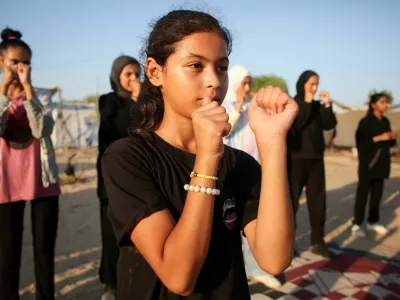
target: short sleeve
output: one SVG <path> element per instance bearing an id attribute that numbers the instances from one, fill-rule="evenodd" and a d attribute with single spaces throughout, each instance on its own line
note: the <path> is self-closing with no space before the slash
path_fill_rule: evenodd
<path id="1" fill-rule="evenodd" d="M 133 228 L 144 218 L 154 213 L 167 207 L 167 202 L 161 190 L 157 181 L 153 175 L 149 160 L 146 156 L 145 149 L 136 146 L 127 139 L 123 139 L 118 141 L 111 145 L 102 158 L 102 170 L 106 191 L 109 201 L 109 216 L 119 245 L 131 244 L 130 238 L 130 234 Z"/>
<path id="2" fill-rule="evenodd" d="M 261 167 L 259 163 L 250 155 L 244 152 L 240 152 L 240 155 L 237 164 L 237 183 L 236 185 L 239 190 L 238 193 L 243 202 L 243 212 L 241 224 L 241 229 L 244 230 L 245 226 L 257 218 L 261 188 Z"/>

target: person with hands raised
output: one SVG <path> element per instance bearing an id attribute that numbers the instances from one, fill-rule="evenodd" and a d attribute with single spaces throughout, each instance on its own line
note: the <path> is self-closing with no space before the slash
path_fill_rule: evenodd
<path id="1" fill-rule="evenodd" d="M 296 85 L 297 94 L 294 98 L 299 107 L 299 113 L 295 120 L 291 129 L 288 134 L 288 145 L 289 153 L 288 158 L 289 178 L 289 182 L 294 213 L 296 214 L 299 207 L 299 199 L 305 186 L 311 229 L 311 239 L 312 251 L 317 254 L 330 259 L 332 255 L 325 244 L 324 237 L 324 233 L 326 209 L 326 192 L 325 181 L 324 156 L 325 145 L 323 131 L 334 129 L 337 123 L 336 118 L 333 112 L 328 92 L 324 91 L 320 91 L 320 101 L 315 101 L 314 97 L 317 91 L 319 83 L 319 75 L 313 71 L 308 70 L 302 73 L 299 78 Z"/>
<path id="2" fill-rule="evenodd" d="M 361 237 L 368 235 L 362 227 L 369 195 L 370 193 L 368 221 L 366 225 L 367 230 L 383 235 L 388 234 L 388 229 L 384 225 L 379 223 L 380 215 L 379 217 L 380 202 L 382 198 L 384 187 L 384 180 L 389 178 L 391 161 L 390 148 L 396 145 L 396 134 L 392 131 L 389 120 L 384 115 L 388 107 L 388 96 L 382 93 L 379 93 L 371 95 L 367 114 L 359 123 L 355 136 L 358 153 L 359 166 L 358 167 L 358 174 L 359 180 L 356 193 L 356 199 L 355 203 L 353 225 L 351 229 L 353 235 Z"/>
<path id="3" fill-rule="evenodd" d="M 31 82 L 31 68 L 28 61 L 20 62 L 22 61 L 13 61 L 4 66 L 3 82 L 1 86 L 0 91 L 3 95 L 7 94 L 8 90 L 13 84 L 14 82 L 20 84 L 26 94 L 26 98 L 28 102 L 34 98 L 34 91 Z"/>
<path id="4" fill-rule="evenodd" d="M 174 10 L 155 22 L 145 47 L 146 71 L 138 101 L 142 117 L 129 137 L 115 142 L 107 150 L 102 159 L 102 169 L 109 202 L 109 213 L 119 247 L 117 298 L 121 300 L 128 299 L 250 299 L 241 245 L 241 236 L 244 232 L 256 261 L 264 271 L 277 275 L 289 266 L 292 259 L 294 242 L 294 223 L 287 181 L 286 154 L 286 135 L 297 112 L 297 104 L 280 90 L 268 88 L 260 90 L 254 99 L 249 112 L 250 121 L 261 155 L 261 165 L 248 154 L 223 144 L 223 139 L 230 131 L 229 116 L 221 105 L 227 92 L 229 57 L 232 43 L 229 33 L 215 18 L 206 13 L 188 10 Z"/>
<path id="5" fill-rule="evenodd" d="M 248 109 L 250 105 L 250 100 L 247 98 L 250 90 L 252 81 L 250 73 L 246 68 L 240 65 L 236 65 L 231 67 L 228 73 L 229 79 L 229 84 L 226 96 L 222 105 L 226 110 L 229 115 L 229 122 L 232 127 L 228 136 L 223 139 L 225 143 L 230 146 L 244 151 L 252 155 L 256 160 L 260 160 L 254 139 L 250 142 L 246 141 L 246 136 L 255 136 L 248 125 Z"/>
<path id="6" fill-rule="evenodd" d="M 140 91 L 140 83 L 141 67 L 139 62 L 133 57 L 123 55 L 116 58 L 112 65 L 110 76 L 110 81 L 112 92 L 100 96 L 98 106 L 100 119 L 98 141 L 97 175 L 97 193 L 100 203 L 100 217 L 102 248 L 99 272 L 99 280 L 104 286 L 104 290 L 102 300 L 114 299 L 117 287 L 117 276 L 116 271 L 119 252 L 115 236 L 108 215 L 109 200 L 106 192 L 101 169 L 101 159 L 107 148 L 115 141 L 128 136 L 128 131 L 133 122 L 137 121 L 140 115 L 139 106 L 137 102 Z"/>
<path id="7" fill-rule="evenodd" d="M 2 41 L 0 45 L 0 66 L 3 76 L 0 86 L 0 225 L 0 292 L 1 298 L 13 300 L 19 299 L 19 275 L 21 259 L 21 251 L 23 231 L 24 211 L 26 202 L 31 202 L 31 216 L 33 240 L 36 287 L 36 299 L 54 299 L 54 257 L 58 218 L 58 209 L 60 189 L 58 178 L 58 171 L 53 146 L 50 137 L 54 124 L 48 104 L 51 104 L 51 92 L 45 89 L 33 88 L 31 81 L 31 64 L 32 52 L 30 48 L 21 38 L 21 33 L 7 28 L 1 33 Z"/>

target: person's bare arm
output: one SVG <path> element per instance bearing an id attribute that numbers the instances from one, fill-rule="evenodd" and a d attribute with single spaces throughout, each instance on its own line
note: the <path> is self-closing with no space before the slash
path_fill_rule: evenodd
<path id="1" fill-rule="evenodd" d="M 177 224 L 167 209 L 153 214 L 139 222 L 131 232 L 131 240 L 153 269 L 162 282 L 175 294 L 188 295 L 192 293 L 208 252 L 210 241 L 214 209 L 214 196 L 204 193 L 188 191 L 188 193 L 182 214 Z M 196 111 L 192 116 L 197 151 L 194 169 L 197 173 L 216 177 L 220 158 L 221 159 L 224 149 L 222 138 L 230 132 L 230 126 L 225 109 L 209 98 L 205 98 L 203 107 Z M 202 187 L 215 188 L 215 180 L 195 177 L 191 179 L 190 184 Z"/>
<path id="2" fill-rule="evenodd" d="M 278 274 L 288 267 L 292 259 L 294 246 L 294 221 L 287 179 L 286 152 L 286 140 L 281 137 L 277 137 L 270 140 L 257 141 L 260 154 L 262 170 L 262 180 L 261 189 L 257 219 L 248 224 L 244 230 L 254 256 L 260 267 L 265 271 L 271 274 Z"/>
<path id="3" fill-rule="evenodd" d="M 286 157 L 286 136 L 298 112 L 298 107 L 295 101 L 278 88 L 269 87 L 260 90 L 252 101 L 249 113 L 250 126 L 255 134 L 261 161 L 262 176 L 260 197 L 257 218 L 248 224 L 244 230 L 253 254 L 260 267 L 267 272 L 273 274 L 278 274 L 288 267 L 292 259 L 294 246 L 294 219 L 288 186 Z"/>
<path id="4" fill-rule="evenodd" d="M 164 285 L 175 294 L 184 295 L 189 295 L 194 288 L 199 274 L 208 252 L 211 234 L 212 223 L 214 210 L 214 196 L 206 194 L 194 192 L 188 192 L 184 208 L 181 217 L 176 224 L 169 210 L 165 209 L 153 214 L 139 222 L 131 234 L 131 239 L 139 251 L 151 266 Z M 204 157 L 197 157 L 195 165 L 195 169 L 198 173 L 215 175 L 217 171 L 218 161 Z M 190 184 L 214 188 L 216 183 L 211 179 L 193 178 Z"/>

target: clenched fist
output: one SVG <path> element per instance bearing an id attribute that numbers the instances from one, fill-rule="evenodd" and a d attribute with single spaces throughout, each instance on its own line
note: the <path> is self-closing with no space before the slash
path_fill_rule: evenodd
<path id="1" fill-rule="evenodd" d="M 322 102 L 325 106 L 328 106 L 330 103 L 329 93 L 326 91 L 321 91 L 319 95 L 320 98 Z"/>
<path id="2" fill-rule="evenodd" d="M 290 128 L 298 112 L 298 105 L 292 98 L 278 87 L 269 86 L 269 87 L 260 89 L 251 101 L 249 112 L 249 125 L 257 138 L 260 134 L 264 137 L 271 135 L 280 135 L 285 136 Z"/>
<path id="3" fill-rule="evenodd" d="M 220 106 L 218 102 L 213 100 L 209 97 L 205 97 L 203 101 L 203 106 L 196 110 L 192 115 L 192 122 L 197 148 L 197 155 L 204 155 L 218 158 L 222 157 L 224 148 L 223 143 L 223 137 L 228 135 L 231 129 L 231 125 L 228 121 L 229 117 L 224 107 Z"/>
<path id="4" fill-rule="evenodd" d="M 17 66 L 17 72 L 19 80 L 22 85 L 30 85 L 31 83 L 31 67 L 30 65 L 19 62 Z"/>

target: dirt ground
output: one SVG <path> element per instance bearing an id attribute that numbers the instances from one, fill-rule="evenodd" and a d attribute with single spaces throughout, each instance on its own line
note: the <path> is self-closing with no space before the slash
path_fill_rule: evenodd
<path id="1" fill-rule="evenodd" d="M 95 169 L 96 149 L 88 148 L 78 152 L 73 161 L 76 168 L 76 173 L 80 180 L 72 184 L 63 184 L 60 202 L 60 209 L 56 250 L 56 274 L 55 278 L 57 299 L 80 299 L 84 300 L 99 299 L 103 288 L 99 282 L 97 276 L 100 254 L 100 231 L 99 204 L 96 195 L 96 173 Z M 381 210 L 381 221 L 391 229 L 390 234 L 384 237 L 370 237 L 366 239 L 355 239 L 350 234 L 350 229 L 357 178 L 356 174 L 357 164 L 356 160 L 349 155 L 327 153 L 325 161 L 326 166 L 327 194 L 328 203 L 327 207 L 326 240 L 335 242 L 342 247 L 346 247 L 365 250 L 383 256 L 400 259 L 400 164 L 396 163 L 392 165 L 391 179 L 386 182 L 384 197 Z M 21 300 L 35 299 L 34 283 L 32 239 L 30 221 L 30 208 L 28 204 L 25 214 L 25 224 L 22 255 L 20 288 Z M 306 204 L 303 197 L 297 219 L 298 226 L 296 248 L 301 251 L 307 249 L 309 245 L 309 224 Z M 66 153 L 58 153 L 58 161 L 62 172 L 66 169 L 67 156 L 74 151 L 70 151 Z"/>

